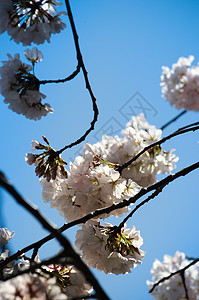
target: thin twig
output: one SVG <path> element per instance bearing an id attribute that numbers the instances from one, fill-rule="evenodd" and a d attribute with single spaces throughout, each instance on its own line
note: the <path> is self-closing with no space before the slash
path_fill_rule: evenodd
<path id="1" fill-rule="evenodd" d="M 37 269 L 41 269 L 43 265 L 44 266 L 48 266 L 52 264 L 57 264 L 61 265 L 62 263 L 61 257 L 62 259 L 64 256 L 64 254 L 62 253 L 57 254 L 57 255 L 50 258 L 44 260 L 38 263 L 34 262 L 31 262 L 30 266 L 27 268 L 19 270 L 18 271 L 17 273 L 13 272 L 15 273 L 6 276 L 5 278 L 1 278 L 1 281 L 6 281 L 13 278 L 30 272 L 34 272 Z"/>
<path id="2" fill-rule="evenodd" d="M 193 265 L 197 263 L 198 261 L 199 263 L 199 258 L 196 259 L 186 266 L 185 267 L 174 272 L 169 274 L 169 275 L 162 278 L 157 282 L 153 285 L 153 286 L 149 291 L 149 293 L 152 293 L 157 286 L 161 283 L 162 283 L 167 280 L 171 278 L 173 276 L 182 273 L 180 272 L 184 272 Z"/>
<path id="3" fill-rule="evenodd" d="M 106 299 L 108 300 L 109 298 L 101 287 L 100 285 L 94 276 L 86 265 L 82 260 L 79 255 L 75 252 L 70 243 L 59 231 L 45 219 L 35 206 L 34 206 L 26 201 L 8 181 L 2 172 L 0 174 L 0 185 L 9 193 L 10 193 L 17 202 L 34 216 L 46 230 L 48 230 L 59 242 L 64 249 L 66 256 L 71 257 L 73 260 L 74 265 L 84 274 L 86 280 L 92 285 L 96 292 L 99 300 L 100 299 L 102 300 Z"/>
<path id="4" fill-rule="evenodd" d="M 44 86 L 44 84 L 53 83 L 64 83 L 73 79 L 77 76 L 80 71 L 81 68 L 79 63 L 79 61 L 75 71 L 67 77 L 63 79 L 53 80 L 39 80 L 39 84 L 43 84 Z"/>
<path id="5" fill-rule="evenodd" d="M 162 186 L 158 188 L 149 196 L 134 208 L 124 219 L 117 227 L 117 228 L 118 233 L 130 217 L 132 217 L 133 214 L 142 206 L 147 203 L 152 199 L 153 199 L 163 190 L 164 186 Z"/>
<path id="6" fill-rule="evenodd" d="M 172 119 L 165 124 L 161 127 L 159 128 L 162 130 L 163 130 L 170 125 L 170 124 L 174 122 L 187 112 L 188 111 L 184 110 L 182 112 Z"/>
<path id="7" fill-rule="evenodd" d="M 57 151 L 57 154 L 60 154 L 67 149 L 72 147 L 80 143 L 85 140 L 85 139 L 88 135 L 94 128 L 94 126 L 97 121 L 98 115 L 99 113 L 98 108 L 96 103 L 96 99 L 93 93 L 90 83 L 88 79 L 87 71 L 85 67 L 80 49 L 79 44 L 79 37 L 78 37 L 73 17 L 69 2 L 68 0 L 65 0 L 67 11 L 68 16 L 70 23 L 73 35 L 76 51 L 78 63 L 80 66 L 83 72 L 84 80 L 85 80 L 86 88 L 88 91 L 90 95 L 92 101 L 94 114 L 93 119 L 90 124 L 90 126 L 82 136 L 74 142 L 73 142 L 68 145 Z"/>
<path id="8" fill-rule="evenodd" d="M 175 180 L 180 177 L 185 176 L 191 172 L 199 168 L 199 162 L 197 162 L 179 171 L 174 174 L 171 174 L 166 177 L 160 181 L 152 185 L 147 188 L 143 188 L 133 197 L 127 200 L 124 199 L 124 200 L 117 204 L 113 204 L 110 206 L 104 208 L 98 209 L 82 217 L 64 225 L 58 229 L 58 232 L 62 232 L 74 226 L 82 223 L 86 223 L 89 220 L 100 215 L 104 214 L 108 214 L 113 211 L 117 209 L 123 208 L 130 205 L 130 204 L 134 204 L 138 199 L 150 192 L 154 190 L 156 191 L 159 190 L 163 189 L 165 187 L 171 182 Z M 34 247 L 39 248 L 45 243 L 51 240 L 54 236 L 51 234 L 44 238 L 20 250 L 0 263 L 0 267 L 3 267 L 13 260 L 17 259 L 20 255 L 30 250 L 36 248 Z"/>

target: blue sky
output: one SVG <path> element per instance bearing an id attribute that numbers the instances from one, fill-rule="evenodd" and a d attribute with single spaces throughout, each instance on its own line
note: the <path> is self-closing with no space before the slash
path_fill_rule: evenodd
<path id="1" fill-rule="evenodd" d="M 71 5 L 79 37 L 80 45 L 89 77 L 100 111 L 99 119 L 94 130 L 86 140 L 94 144 L 104 132 L 116 133 L 124 127 L 129 118 L 129 106 L 135 115 L 143 111 L 142 104 L 149 122 L 159 127 L 178 113 L 168 102 L 161 97 L 161 89 L 159 85 L 162 65 L 171 66 L 181 56 L 195 55 L 195 65 L 199 60 L 199 43 L 198 39 L 199 23 L 198 13 L 199 5 L 198 0 L 182 1 L 146 1 L 112 1 L 72 0 Z M 41 141 L 41 136 L 45 135 L 56 150 L 78 138 L 88 127 L 93 115 L 91 101 L 86 90 L 82 75 L 80 73 L 74 81 L 65 84 L 42 86 L 41 91 L 47 95 L 46 102 L 50 103 L 55 112 L 37 122 L 29 120 L 10 111 L 0 95 L 1 145 L 0 152 L 1 162 L 0 167 L 23 196 L 36 204 L 45 216 L 60 226 L 64 223 L 64 219 L 60 217 L 57 211 L 44 204 L 41 198 L 41 187 L 34 173 L 34 168 L 25 164 L 25 153 L 31 151 L 31 141 L 35 139 Z M 191 256 L 198 257 L 198 180 L 198 170 L 171 184 L 155 199 L 137 212 L 132 219 L 128 221 L 128 227 L 136 226 L 144 240 L 142 248 L 146 253 L 143 263 L 126 276 L 106 275 L 101 272 L 93 271 L 111 298 L 115 300 L 126 299 L 150 300 L 145 281 L 150 278 L 150 269 L 155 258 L 162 260 L 164 254 L 174 255 L 176 250 L 182 251 Z M 76 66 L 76 55 L 69 22 L 65 16 L 67 27 L 62 34 L 52 36 L 50 44 L 46 43 L 37 47 L 44 53 L 44 60 L 36 67 L 36 74 L 39 79 L 53 79 L 66 77 Z M 34 219 L 20 207 L 2 190 L 0 196 L 4 226 L 16 232 L 11 245 L 13 252 L 40 238 L 46 233 Z M 180 157 L 176 171 L 198 160 L 198 133 L 188 133 L 183 137 L 178 137 L 166 143 L 163 148 L 167 150 L 172 148 L 176 149 L 176 154 Z M 26 61 L 23 52 L 25 48 L 12 42 L 5 32 L 0 38 L 1 47 L 0 61 L 7 60 L 6 53 L 20 53 L 22 60 Z M 165 135 L 184 125 L 198 120 L 198 113 L 190 112 L 164 131 Z M 59 250 L 59 245 L 53 242 L 41 248 L 40 255 L 43 259 Z M 82 147 L 78 146 L 62 154 L 65 161 L 73 160 Z M 77 228 L 76 227 L 65 234 L 72 240 Z M 111 221 L 118 223 L 118 218 Z"/>

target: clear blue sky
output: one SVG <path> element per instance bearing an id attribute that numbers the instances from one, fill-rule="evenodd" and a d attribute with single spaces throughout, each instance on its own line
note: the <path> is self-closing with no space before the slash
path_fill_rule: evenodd
<path id="1" fill-rule="evenodd" d="M 98 102 L 100 113 L 95 131 L 86 140 L 92 143 L 101 138 L 104 130 L 111 130 L 111 125 L 115 132 L 127 123 L 128 116 L 125 109 L 128 105 L 128 101 L 132 96 L 131 104 L 136 114 L 142 112 L 142 108 L 136 108 L 136 97 L 132 97 L 136 92 L 143 105 L 147 108 L 147 121 L 159 127 L 179 112 L 172 107 L 161 96 L 161 90 L 159 84 L 162 65 L 170 66 L 181 56 L 195 55 L 195 64 L 199 59 L 199 42 L 198 38 L 199 26 L 199 4 L 197 0 L 184 1 L 176 0 L 159 1 L 151 0 L 136 1 L 128 0 L 123 1 L 111 0 L 107 1 L 73 0 L 71 5 L 77 29 L 80 39 L 80 45 L 93 90 Z M 66 84 L 42 86 L 41 91 L 47 95 L 46 102 L 50 103 L 55 112 L 37 122 L 26 119 L 9 110 L 0 95 L 1 144 L 0 153 L 0 168 L 4 171 L 15 186 L 26 198 L 37 205 L 42 213 L 59 226 L 64 223 L 64 219 L 60 217 L 57 211 L 44 204 L 41 198 L 41 187 L 34 173 L 34 168 L 26 165 L 24 158 L 26 152 L 30 152 L 32 139 L 40 140 L 42 135 L 47 136 L 53 147 L 57 149 L 71 142 L 81 135 L 87 128 L 92 118 L 91 101 L 85 89 L 82 74 L 73 81 Z M 164 254 L 174 255 L 176 250 L 183 251 L 188 255 L 198 257 L 198 212 L 199 208 L 198 197 L 198 170 L 186 177 L 171 184 L 163 191 L 161 195 L 136 213 L 133 219 L 129 220 L 128 227 L 135 225 L 141 232 L 144 242 L 142 249 L 146 251 L 146 255 L 141 266 L 139 266 L 128 275 L 106 275 L 101 272 L 93 271 L 111 298 L 115 300 L 128 299 L 145 300 L 150 298 L 147 292 L 146 280 L 151 279 L 150 269 L 155 258 L 162 260 Z M 44 53 L 44 60 L 37 66 L 36 73 L 39 79 L 53 79 L 65 77 L 72 72 L 76 65 L 75 52 L 70 26 L 65 16 L 67 27 L 63 33 L 52 37 L 50 44 L 46 43 L 38 47 Z M 5 192 L 1 190 L 2 210 L 4 226 L 16 232 L 12 244 L 13 252 L 39 239 L 46 233 L 34 219 L 14 202 Z M 180 159 L 176 166 L 178 170 L 198 160 L 198 132 L 177 138 L 163 145 L 165 149 L 175 148 Z M 24 62 L 23 47 L 9 40 L 9 36 L 4 33 L 0 38 L 1 47 L 0 60 L 7 60 L 6 53 L 19 53 Z M 198 120 L 198 113 L 190 112 L 166 130 L 165 135 L 179 127 Z M 41 258 L 47 257 L 58 250 L 59 246 L 54 243 L 50 243 L 41 249 L 40 254 Z M 63 154 L 63 158 L 68 161 L 74 158 L 80 147 L 77 147 Z M 66 234 L 72 241 L 76 228 Z"/>

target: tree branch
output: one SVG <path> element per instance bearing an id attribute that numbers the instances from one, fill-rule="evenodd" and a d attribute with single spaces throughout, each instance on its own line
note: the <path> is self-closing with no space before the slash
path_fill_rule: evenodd
<path id="1" fill-rule="evenodd" d="M 81 67 L 79 63 L 79 61 L 75 71 L 67 77 L 63 79 L 53 80 L 39 80 L 39 84 L 43 84 L 44 86 L 44 84 L 53 83 L 64 83 L 73 79 L 77 76 L 80 71 Z"/>
<path id="2" fill-rule="evenodd" d="M 82 217 L 64 225 L 58 229 L 58 232 L 62 232 L 76 225 L 87 222 L 89 220 L 102 214 L 109 213 L 116 209 L 120 209 L 135 203 L 139 198 L 152 191 L 155 190 L 155 192 L 145 200 L 139 204 L 137 208 L 134 209 L 135 211 L 151 199 L 159 194 L 159 190 L 160 191 L 171 182 L 175 180 L 180 177 L 185 176 L 191 172 L 199 168 L 199 162 L 197 162 L 179 171 L 174 174 L 169 175 L 160 181 L 152 185 L 147 188 L 143 188 L 133 197 L 128 200 L 124 200 L 117 204 L 112 205 L 104 208 L 98 209 Z M 43 244 L 53 239 L 53 233 L 44 238 L 20 250 L 0 263 L 1 268 L 6 266 L 10 262 L 18 258 L 19 256 L 28 251 L 35 248 L 39 249 Z"/>
<path id="3" fill-rule="evenodd" d="M 154 192 L 139 204 L 129 213 L 119 225 L 117 228 L 117 231 L 120 231 L 121 229 L 130 217 L 132 217 L 133 214 L 142 206 L 147 203 L 152 199 L 154 199 L 161 191 L 162 193 L 163 188 L 167 185 L 166 184 L 164 185 L 159 187 L 154 191 L 156 192 Z"/>
<path id="4" fill-rule="evenodd" d="M 190 300 L 189 297 L 187 288 L 185 278 L 185 271 L 184 270 L 181 272 L 180 273 L 183 285 L 185 292 L 185 296 L 187 300 Z"/>

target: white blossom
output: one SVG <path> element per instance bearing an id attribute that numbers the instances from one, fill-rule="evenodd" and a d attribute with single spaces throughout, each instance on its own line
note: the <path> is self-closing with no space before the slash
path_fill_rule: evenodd
<path id="1" fill-rule="evenodd" d="M 131 272 L 130 268 L 135 268 L 137 264 L 141 264 L 144 257 L 145 252 L 138 248 L 144 243 L 139 231 L 136 231 L 134 226 L 130 229 L 126 228 L 126 224 L 119 233 L 114 233 L 114 227 L 110 224 L 106 223 L 102 226 L 96 222 L 91 223 L 87 223 L 81 227 L 83 228 L 77 231 L 75 244 L 81 254 L 83 259 L 90 267 L 95 268 L 100 271 L 104 271 L 105 273 L 124 274 Z"/>
<path id="2" fill-rule="evenodd" d="M 24 50 L 24 54 L 28 60 L 32 62 L 33 66 L 36 63 L 38 63 L 43 60 L 43 55 L 41 51 L 40 51 L 35 47 L 33 47 L 31 51 L 31 49 L 28 49 Z"/>
<path id="3" fill-rule="evenodd" d="M 7 228 L 0 228 L 0 246 L 5 246 L 8 242 L 14 235 L 15 233 L 14 231 L 10 232 Z"/>
<path id="4" fill-rule="evenodd" d="M 24 46 L 32 43 L 41 44 L 46 41 L 50 42 L 51 33 L 52 34 L 58 33 L 67 26 L 60 20 L 59 16 L 66 14 L 65 12 L 61 12 L 57 13 L 55 7 L 59 6 L 63 3 L 53 0 L 22 0 L 24 1 L 16 0 L 1 0 L 0 5 L 0 33 L 7 31 L 11 38 L 17 43 L 23 43 Z"/>
<path id="5" fill-rule="evenodd" d="M 190 66 L 194 59 L 194 56 L 189 56 L 188 58 L 180 57 L 176 63 L 172 65 L 172 70 L 164 66 L 162 68 L 163 71 L 161 76 L 162 96 L 166 99 L 173 105 L 178 109 L 183 109 L 190 110 L 199 111 L 199 66 Z"/>
<path id="6" fill-rule="evenodd" d="M 5 282 L 0 282 L 0 290 L 1 300 L 9 300 L 24 299 L 29 300 L 33 299 L 46 300 L 46 299 L 51 300 L 63 300 L 69 298 L 63 293 L 60 288 L 56 283 L 55 278 L 48 278 L 34 274 L 25 274 L 16 277 Z"/>
<path id="7" fill-rule="evenodd" d="M 0 72 L 1 76 L 0 83 L 1 93 L 5 98 L 4 102 L 9 104 L 9 108 L 15 112 L 19 114 L 23 114 L 26 118 L 31 119 L 37 120 L 46 115 L 50 112 L 51 114 L 54 110 L 47 103 L 43 104 L 41 102 L 46 96 L 39 91 L 39 81 L 34 75 L 29 72 L 32 71 L 32 66 L 24 63 L 23 64 L 18 53 L 13 57 L 9 54 L 8 55 L 9 60 L 3 62 L 3 66 L 0 68 Z"/>
<path id="8" fill-rule="evenodd" d="M 54 264 L 44 268 L 55 277 L 57 281 L 57 284 L 61 287 L 62 291 L 67 297 L 71 298 L 78 297 L 89 296 L 93 290 L 91 286 L 85 279 L 81 272 L 79 271 L 72 265 L 61 266 L 61 265 Z"/>
<path id="9" fill-rule="evenodd" d="M 112 205 L 114 203 L 118 203 L 123 199 L 128 199 L 139 191 L 140 187 L 135 183 L 131 187 L 131 194 L 125 192 L 129 189 L 129 184 L 127 180 L 120 178 L 120 173 L 107 165 L 92 166 L 92 162 L 89 164 L 87 160 L 82 157 L 77 157 L 74 163 L 70 165 L 70 172 L 68 172 L 68 178 L 64 179 L 57 179 L 55 184 L 52 180 L 49 184 L 45 179 L 41 179 L 40 182 L 43 188 L 42 197 L 45 202 L 51 202 L 51 207 L 55 207 L 66 220 L 69 221 L 79 218 L 97 209 Z M 121 216 L 129 210 L 128 206 L 109 213 L 110 215 Z M 99 216 L 104 218 L 108 216 L 107 214 Z"/>
<path id="10" fill-rule="evenodd" d="M 168 276 L 172 273 L 177 271 L 187 266 L 190 262 L 185 258 L 185 254 L 181 252 L 177 251 L 173 257 L 168 255 L 164 255 L 163 263 L 157 259 L 154 261 L 152 269 L 151 268 L 152 281 L 147 281 L 148 289 L 150 290 L 156 282 L 165 277 Z M 158 285 L 150 295 L 157 300 L 168 300 L 172 299 L 181 300 L 187 299 L 185 297 L 185 291 L 182 280 L 180 274 L 176 274 L 171 277 Z M 199 263 L 198 263 L 188 268 L 184 273 L 186 286 L 188 293 L 190 299 L 194 300 L 198 300 L 199 284 Z"/>

